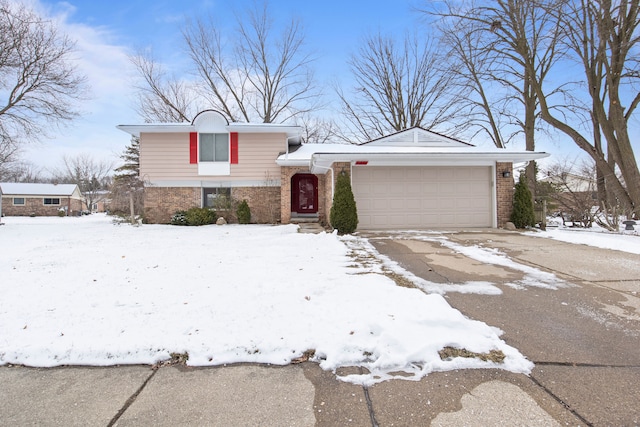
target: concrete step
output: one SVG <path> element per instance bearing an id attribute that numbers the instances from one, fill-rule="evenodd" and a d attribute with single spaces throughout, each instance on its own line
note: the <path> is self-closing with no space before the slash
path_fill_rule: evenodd
<path id="1" fill-rule="evenodd" d="M 299 228 L 298 231 L 300 233 L 313 233 L 317 234 L 326 231 L 320 224 L 319 222 L 305 222 L 301 223 L 298 223 Z"/>

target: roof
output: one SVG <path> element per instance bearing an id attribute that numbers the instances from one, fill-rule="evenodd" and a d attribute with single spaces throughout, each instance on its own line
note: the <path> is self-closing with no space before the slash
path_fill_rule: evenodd
<path id="1" fill-rule="evenodd" d="M 473 147 L 473 144 L 471 144 L 416 126 L 408 129 L 391 134 L 365 143 L 367 145 L 404 146 L 450 146 Z"/>
<path id="2" fill-rule="evenodd" d="M 276 161 L 279 166 L 310 166 L 313 173 L 324 173 L 332 163 L 342 161 L 358 162 L 372 166 L 443 166 L 447 165 L 470 166 L 492 165 L 496 162 L 505 162 L 518 163 L 548 157 L 549 154 L 542 152 L 517 151 L 495 148 L 482 148 L 468 145 L 450 144 L 439 146 L 415 146 L 381 145 L 365 144 L 361 145 L 343 144 L 303 144 L 300 148 L 293 152 L 281 154 Z"/>
<path id="3" fill-rule="evenodd" d="M 219 132 L 260 133 L 282 133 L 286 134 L 288 138 L 300 138 L 302 129 L 300 126 L 269 123 L 243 123 L 235 122 L 229 123 L 221 113 L 213 110 L 205 110 L 197 115 L 191 123 L 151 123 L 126 125 L 126 124 L 115 126 L 119 129 L 135 137 L 140 137 L 140 133 L 179 133 L 202 132 L 214 133 Z"/>
<path id="4" fill-rule="evenodd" d="M 75 184 L 58 184 L 36 183 L 0 183 L 0 191 L 3 195 L 46 196 L 72 196 L 79 187 Z"/>

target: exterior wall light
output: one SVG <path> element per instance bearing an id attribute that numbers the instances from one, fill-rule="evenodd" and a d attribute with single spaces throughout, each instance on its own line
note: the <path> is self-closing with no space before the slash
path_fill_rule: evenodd
<path id="1" fill-rule="evenodd" d="M 503 171 L 502 173 L 502 177 L 505 178 L 510 178 L 511 176 L 511 172 L 509 171 Z"/>

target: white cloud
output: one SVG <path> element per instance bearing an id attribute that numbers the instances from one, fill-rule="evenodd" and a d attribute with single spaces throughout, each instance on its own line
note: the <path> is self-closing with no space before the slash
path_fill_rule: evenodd
<path id="1" fill-rule="evenodd" d="M 134 110 L 131 92 L 133 69 L 128 60 L 129 48 L 115 43 L 117 36 L 109 28 L 102 26 L 92 26 L 71 21 L 77 9 L 69 3 L 63 2 L 50 7 L 34 2 L 32 6 L 43 15 L 56 23 L 60 32 L 76 42 L 76 50 L 73 56 L 79 73 L 86 76 L 90 90 L 88 99 L 78 106 L 83 115 L 66 128 L 54 133 L 52 138 L 25 148 L 23 159 L 43 168 L 52 169 L 58 165 L 64 155 L 74 156 L 80 153 L 88 153 L 97 159 L 117 157 L 129 142 L 129 136 L 115 128 L 117 124 L 134 122 L 138 120 Z"/>

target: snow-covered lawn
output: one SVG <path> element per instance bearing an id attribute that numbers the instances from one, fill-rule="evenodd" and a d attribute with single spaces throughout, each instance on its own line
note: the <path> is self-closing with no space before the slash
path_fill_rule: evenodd
<path id="1" fill-rule="evenodd" d="M 378 256 L 365 239 L 327 234 L 298 234 L 296 226 L 215 226 L 195 227 L 114 225 L 108 216 L 96 215 L 78 218 L 5 218 L 0 234 L 0 364 L 23 364 L 28 366 L 150 364 L 169 359 L 171 353 L 188 354 L 188 364 L 200 366 L 242 362 L 286 364 L 314 349 L 313 359 L 329 371 L 345 366 L 363 366 L 369 373 L 340 377 L 349 382 L 370 384 L 391 378 L 418 379 L 432 371 L 466 368 L 498 367 L 516 372 L 529 372 L 533 364 L 499 338 L 500 330 L 467 318 L 451 307 L 440 294 L 401 287 L 369 265 L 359 262 L 350 247 Z M 497 349 L 507 355 L 503 364 L 484 362 L 476 358 L 441 360 L 438 351 L 448 346 L 484 354 Z"/>
<path id="2" fill-rule="evenodd" d="M 547 231 L 538 231 L 525 233 L 532 236 L 549 238 L 566 242 L 586 245 L 608 249 L 612 249 L 636 254 L 640 254 L 640 223 L 637 224 L 634 231 L 623 231 L 620 233 L 611 233 L 597 227 L 591 229 L 569 228 L 548 228 Z"/>

